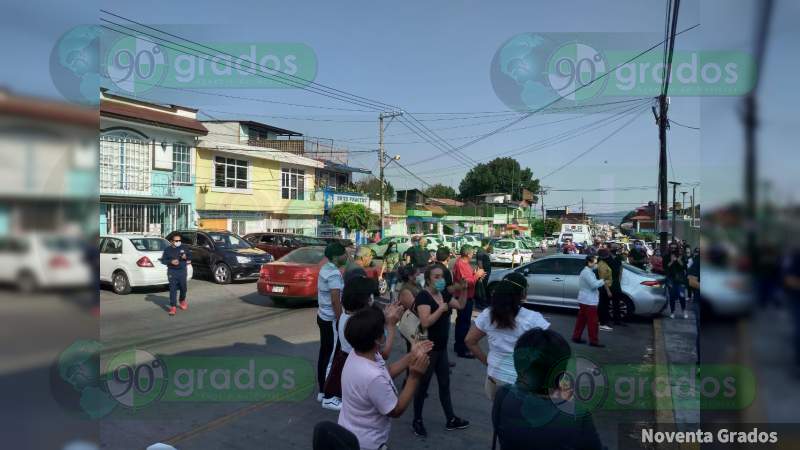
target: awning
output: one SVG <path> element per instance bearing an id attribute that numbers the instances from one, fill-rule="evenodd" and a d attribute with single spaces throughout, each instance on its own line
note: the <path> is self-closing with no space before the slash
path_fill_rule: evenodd
<path id="1" fill-rule="evenodd" d="M 436 223 L 440 222 L 440 219 L 435 217 L 426 217 L 410 216 L 406 218 L 406 224 L 421 223 Z"/>

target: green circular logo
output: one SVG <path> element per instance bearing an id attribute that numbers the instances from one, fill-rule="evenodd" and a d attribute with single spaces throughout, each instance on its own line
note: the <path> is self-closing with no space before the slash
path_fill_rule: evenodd
<path id="1" fill-rule="evenodd" d="M 124 406 L 131 408 L 141 408 L 161 398 L 165 391 L 168 381 L 167 370 L 164 362 L 160 358 L 145 351 L 133 349 L 119 353 L 110 359 L 106 367 L 106 384 L 108 392 L 118 402 Z"/>
<path id="2" fill-rule="evenodd" d="M 108 80 L 121 90 L 133 94 L 143 93 L 159 86 L 163 82 L 169 71 L 169 61 L 165 48 L 144 38 L 127 36 L 121 36 L 109 49 L 104 58 L 105 70 Z"/>
<path id="3" fill-rule="evenodd" d="M 606 73 L 609 69 L 605 58 L 602 53 L 587 45 L 576 42 L 570 42 L 560 47 L 550 56 L 547 66 L 547 76 L 551 87 L 563 98 L 577 102 L 584 101 L 595 97 L 605 89 L 608 77 L 591 83 L 594 79 Z"/>
<path id="4" fill-rule="evenodd" d="M 578 356 L 569 358 L 565 363 L 557 364 L 558 369 L 550 373 L 548 377 L 550 386 L 558 384 L 559 389 L 551 395 L 550 399 L 558 409 L 570 415 L 581 416 L 588 414 L 603 404 L 609 392 L 609 382 L 607 376 L 597 364 L 587 358 Z"/>

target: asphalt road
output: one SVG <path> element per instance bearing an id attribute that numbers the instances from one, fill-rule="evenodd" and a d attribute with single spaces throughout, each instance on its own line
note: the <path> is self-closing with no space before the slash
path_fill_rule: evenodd
<path id="1" fill-rule="evenodd" d="M 266 357 L 279 356 L 295 358 L 307 367 L 314 367 L 318 349 L 318 329 L 315 322 L 316 309 L 313 303 L 302 307 L 284 308 L 274 306 L 269 298 L 258 295 L 253 282 L 219 286 L 204 280 L 189 280 L 189 309 L 171 317 L 167 315 L 168 292 L 161 289 L 138 291 L 126 296 L 118 296 L 107 290 L 101 292 L 101 338 L 107 357 L 132 347 L 157 355 L 213 357 Z M 259 403 L 231 402 L 154 402 L 138 409 L 119 407 L 100 422 L 102 448 L 143 448 L 155 442 L 168 442 L 181 449 L 251 448 L 310 448 L 313 425 L 322 420 L 336 421 L 338 414 L 322 409 L 315 400 L 316 388 L 309 387 L 306 396 L 298 401 L 267 401 Z M 451 354 L 457 365 L 452 369 L 451 388 L 456 414 L 472 422 L 472 426 L 464 431 L 448 432 L 444 430 L 444 417 L 432 382 L 424 415 L 429 434 L 427 439 L 416 438 L 410 430 L 412 411 L 393 421 L 391 440 L 393 448 L 421 449 L 436 446 L 447 448 L 489 448 L 492 434 L 489 403 L 482 392 L 486 369 L 477 361 L 460 359 Z M 600 336 L 608 347 L 598 349 L 579 344 L 573 351 L 599 364 L 635 364 L 651 362 L 653 335 L 651 321 L 643 320 Z M 610 448 L 615 448 L 619 423 L 653 423 L 652 410 L 617 411 L 598 411 L 594 417 L 603 442 Z M 575 313 L 569 310 L 541 309 L 556 331 L 568 337 L 575 322 Z M 398 342 L 392 357 L 400 355 L 405 351 Z M 312 379 L 297 380 L 297 384 L 316 385 Z"/>

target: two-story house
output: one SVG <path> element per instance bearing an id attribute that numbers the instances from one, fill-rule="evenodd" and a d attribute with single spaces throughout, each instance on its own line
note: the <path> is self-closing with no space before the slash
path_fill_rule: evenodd
<path id="1" fill-rule="evenodd" d="M 196 197 L 199 226 L 206 229 L 226 229 L 242 235 L 252 232 L 280 232 L 316 235 L 319 220 L 323 214 L 323 200 L 316 195 L 315 171 L 325 168 L 325 163 L 303 156 L 303 140 L 278 139 L 282 137 L 302 136 L 295 132 L 252 121 L 203 121 L 210 133 L 198 143 L 196 169 L 197 174 Z"/>
<path id="2" fill-rule="evenodd" d="M 97 150 L 96 137 L 98 120 L 96 110 L 76 106 L 72 104 L 19 95 L 0 89 L 0 150 L 2 157 L 0 168 L 0 235 L 15 234 L 32 231 L 83 231 L 87 237 L 96 230 L 97 198 Z"/>
<path id="3" fill-rule="evenodd" d="M 195 150 L 198 138 L 207 134 L 207 129 L 197 119 L 197 110 L 177 105 L 162 105 L 124 97 L 101 91 L 100 105 L 99 170 L 100 233 L 135 232 L 165 235 L 175 229 L 195 227 Z"/>

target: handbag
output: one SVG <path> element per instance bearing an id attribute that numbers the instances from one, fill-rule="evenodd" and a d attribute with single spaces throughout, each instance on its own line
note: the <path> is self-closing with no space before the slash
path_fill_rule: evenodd
<path id="1" fill-rule="evenodd" d="M 427 330 L 422 327 L 419 319 L 415 313 L 410 310 L 406 310 L 397 325 L 399 333 L 409 342 L 412 343 L 421 340 L 427 340 Z"/>

